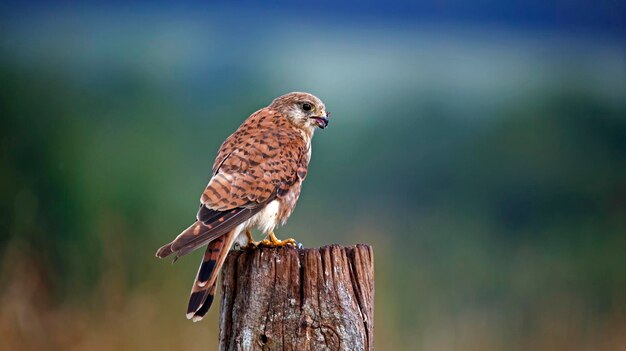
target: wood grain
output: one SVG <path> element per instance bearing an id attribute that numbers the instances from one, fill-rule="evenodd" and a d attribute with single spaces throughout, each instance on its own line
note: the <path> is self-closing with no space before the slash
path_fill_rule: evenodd
<path id="1" fill-rule="evenodd" d="M 332 245 L 314 249 L 298 249 L 291 247 L 275 249 L 266 248 L 244 251 L 233 251 L 227 256 L 222 275 L 222 294 L 221 303 L 219 349 L 224 351 L 246 350 L 373 350 L 373 323 L 374 279 L 373 250 L 369 245 L 345 246 Z"/>

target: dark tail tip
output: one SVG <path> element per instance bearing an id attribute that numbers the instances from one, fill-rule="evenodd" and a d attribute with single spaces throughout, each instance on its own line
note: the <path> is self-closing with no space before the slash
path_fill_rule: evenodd
<path id="1" fill-rule="evenodd" d="M 214 284 L 206 290 L 197 291 L 191 294 L 187 311 L 187 318 L 191 319 L 195 322 L 200 321 L 208 311 L 212 304 L 216 290 L 216 284 Z"/>
<path id="2" fill-rule="evenodd" d="M 193 316 L 193 322 L 201 320 L 211 307 L 214 297 L 214 296 L 211 292 L 206 298 L 206 299 L 198 311 L 197 310 Z"/>
<path id="3" fill-rule="evenodd" d="M 196 311 L 198 311 L 202 304 L 205 299 L 205 295 L 207 294 L 207 290 L 202 290 L 194 292 L 193 292 L 190 297 L 187 310 L 187 318 L 190 319 L 195 315 Z"/>

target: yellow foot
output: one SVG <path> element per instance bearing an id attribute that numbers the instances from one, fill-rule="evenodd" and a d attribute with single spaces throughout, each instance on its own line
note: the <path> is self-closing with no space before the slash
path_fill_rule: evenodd
<path id="1" fill-rule="evenodd" d="M 248 241 L 248 243 L 242 248 L 243 250 L 254 249 L 258 247 L 260 243 L 260 242 L 255 241 L 251 234 L 250 230 L 246 230 L 246 234 Z"/>
<path id="2" fill-rule="evenodd" d="M 262 240 L 259 244 L 266 247 L 283 247 L 287 245 L 297 246 L 297 242 L 293 239 L 291 238 L 283 240 L 279 240 L 274 234 L 275 233 L 271 232 L 268 237 L 267 239 Z"/>

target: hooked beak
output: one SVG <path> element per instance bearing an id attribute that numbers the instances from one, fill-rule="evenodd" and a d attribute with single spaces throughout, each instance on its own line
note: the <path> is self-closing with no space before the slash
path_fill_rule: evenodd
<path id="1" fill-rule="evenodd" d="M 329 119 L 328 117 L 329 113 L 325 113 L 327 114 L 324 116 L 320 116 L 310 117 L 315 120 L 319 128 L 323 129 L 327 127 L 329 123 Z"/>

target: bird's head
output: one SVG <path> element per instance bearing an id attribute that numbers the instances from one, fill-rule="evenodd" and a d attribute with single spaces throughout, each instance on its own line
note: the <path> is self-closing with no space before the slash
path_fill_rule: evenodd
<path id="1" fill-rule="evenodd" d="M 311 134 L 316 127 L 323 129 L 330 123 L 328 118 L 329 114 L 325 109 L 324 103 L 318 98 L 312 94 L 300 92 L 293 92 L 281 96 L 275 99 L 269 107 L 275 109 L 288 118 L 297 127 Z"/>

